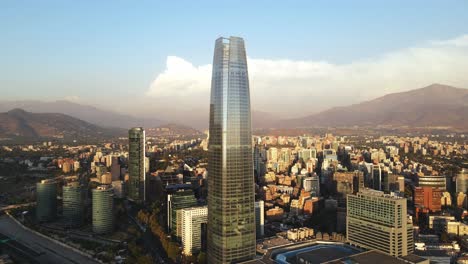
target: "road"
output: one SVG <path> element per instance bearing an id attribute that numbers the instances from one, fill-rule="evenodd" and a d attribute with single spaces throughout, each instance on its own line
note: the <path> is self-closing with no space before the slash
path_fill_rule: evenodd
<path id="1" fill-rule="evenodd" d="M 0 216 L 0 233 L 15 239 L 15 241 L 35 252 L 39 253 L 39 256 L 34 257 L 38 263 L 77 264 L 91 264 L 100 263 L 95 260 L 90 258 L 52 241 L 25 229 L 20 225 L 4 214 L 3 216 Z"/>

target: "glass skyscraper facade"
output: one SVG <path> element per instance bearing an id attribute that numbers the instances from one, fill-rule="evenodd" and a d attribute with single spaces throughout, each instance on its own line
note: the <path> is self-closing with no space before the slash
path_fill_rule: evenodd
<path id="1" fill-rule="evenodd" d="M 144 201 L 146 197 L 146 188 L 145 159 L 145 133 L 144 129 L 140 127 L 136 127 L 129 130 L 129 162 L 128 166 L 129 176 L 128 197 L 132 200 L 139 202 Z"/>
<path id="2" fill-rule="evenodd" d="M 238 37 L 218 38 L 215 43 L 212 77 L 210 111 L 208 182 L 208 263 L 234 263 L 252 259 L 255 255 L 255 238 L 254 179 L 252 149 L 250 99 L 247 64 L 245 48 L 243 39 Z"/>

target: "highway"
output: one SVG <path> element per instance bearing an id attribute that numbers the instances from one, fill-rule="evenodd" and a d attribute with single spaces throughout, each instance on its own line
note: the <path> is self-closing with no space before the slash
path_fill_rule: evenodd
<path id="1" fill-rule="evenodd" d="M 19 244 L 29 250 L 24 250 L 24 252 L 32 252 L 35 262 L 40 263 L 75 264 L 94 264 L 99 262 L 93 259 L 79 253 L 71 249 L 34 233 L 24 228 L 13 220 L 8 215 L 0 216 L 0 234 L 14 239 L 14 242 Z"/>

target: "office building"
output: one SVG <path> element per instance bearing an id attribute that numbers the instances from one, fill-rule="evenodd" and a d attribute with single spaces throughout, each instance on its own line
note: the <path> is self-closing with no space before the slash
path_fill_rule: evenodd
<path id="1" fill-rule="evenodd" d="M 181 190 L 167 196 L 167 218 L 168 230 L 174 233 L 179 235 L 177 227 L 177 211 L 181 209 L 189 208 L 193 207 L 197 205 L 197 201 L 192 190 Z"/>
<path id="2" fill-rule="evenodd" d="M 120 161 L 119 157 L 115 156 L 112 156 L 111 168 L 112 181 L 120 181 L 121 179 L 121 168 Z"/>
<path id="3" fill-rule="evenodd" d="M 456 177 L 456 192 L 459 193 L 463 193 L 467 194 L 468 192 L 468 169 L 462 169 L 462 170 Z"/>
<path id="4" fill-rule="evenodd" d="M 446 190 L 446 178 L 445 176 L 433 175 L 429 175 L 425 176 L 421 176 L 417 177 L 418 181 L 418 187 L 429 187 L 438 188 L 444 191 Z"/>
<path id="5" fill-rule="evenodd" d="M 113 188 L 109 185 L 102 185 L 92 190 L 92 226 L 93 232 L 100 234 L 113 232 L 114 221 L 113 208 L 113 201 L 114 193 Z"/>
<path id="6" fill-rule="evenodd" d="M 316 149 L 303 149 L 298 152 L 298 158 L 301 159 L 306 162 L 310 159 L 315 159 L 317 156 Z"/>
<path id="7" fill-rule="evenodd" d="M 204 246 L 206 235 L 206 227 L 208 212 L 207 205 L 202 207 L 194 207 L 182 209 L 179 210 L 181 219 L 181 229 L 182 251 L 184 255 L 189 256 L 199 252 Z"/>
<path id="8" fill-rule="evenodd" d="M 443 190 L 438 188 L 428 187 L 415 187 L 414 194 L 414 204 L 418 212 L 437 212 L 441 211 L 441 199 L 443 195 Z"/>
<path id="9" fill-rule="evenodd" d="M 83 187 L 77 182 L 73 182 L 63 186 L 62 191 L 63 189 L 63 216 L 65 220 L 67 226 L 74 227 L 80 226 L 83 222 L 85 201 L 85 191 Z"/>
<path id="10" fill-rule="evenodd" d="M 366 189 L 356 194 L 351 194 L 347 196 L 347 215 L 346 219 L 347 225 L 347 240 L 350 244 L 359 246 L 368 249 L 378 250 L 390 255 L 397 257 L 405 256 L 413 252 L 414 243 L 413 238 L 412 220 L 407 215 L 407 199 L 385 194 L 382 192 L 369 189 Z"/>
<path id="11" fill-rule="evenodd" d="M 211 264 L 240 262 L 252 259 L 255 255 L 255 238 L 254 181 L 252 149 L 250 98 L 247 62 L 243 38 L 229 37 L 216 39 L 213 65 L 210 110 L 210 116 L 208 170 L 208 237 L 207 262 Z"/>
<path id="12" fill-rule="evenodd" d="M 124 181 L 123 181 L 117 180 L 119 181 L 112 181 L 112 183 L 111 184 L 114 191 L 114 197 L 117 198 L 124 198 L 125 196 L 125 185 Z"/>
<path id="13" fill-rule="evenodd" d="M 310 193 L 312 197 L 320 197 L 320 181 L 318 175 L 315 174 L 310 177 L 307 177 L 303 179 L 303 186 L 305 191 L 310 192 Z"/>
<path id="14" fill-rule="evenodd" d="M 145 130 L 141 127 L 137 127 L 129 130 L 129 154 L 128 167 L 129 177 L 128 194 L 128 198 L 134 201 L 139 202 L 144 201 L 146 197 L 145 193 L 146 189 L 145 157 Z"/>
<path id="15" fill-rule="evenodd" d="M 264 201 L 262 200 L 255 202 L 255 211 L 256 231 L 256 239 L 259 239 L 263 237 L 264 235 L 264 226 L 265 222 L 264 215 L 265 217 L 264 206 Z"/>
<path id="16" fill-rule="evenodd" d="M 46 222 L 55 219 L 57 211 L 57 183 L 53 180 L 43 180 L 36 184 L 36 199 L 37 203 L 36 210 L 36 217 L 39 222 Z"/>

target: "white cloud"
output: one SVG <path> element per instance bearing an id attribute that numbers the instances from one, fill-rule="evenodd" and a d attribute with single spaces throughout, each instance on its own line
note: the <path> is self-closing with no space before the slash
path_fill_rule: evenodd
<path id="1" fill-rule="evenodd" d="M 453 39 L 440 41 L 434 41 L 424 45 L 391 52 L 378 57 L 364 59 L 345 64 L 335 64 L 324 61 L 309 61 L 279 60 L 248 58 L 248 62 L 253 109 L 276 113 L 289 116 L 298 115 L 304 115 L 326 109 L 333 106 L 346 105 L 372 99 L 385 94 L 419 88 L 434 83 L 440 83 L 462 87 L 468 87 L 468 75 L 466 71 L 468 67 L 468 34 Z M 166 70 L 158 75 L 151 85 L 146 95 L 170 102 L 178 102 L 186 108 L 190 109 L 196 105 L 208 105 L 210 88 L 211 64 L 196 66 L 180 57 L 168 56 Z"/>
<path id="2" fill-rule="evenodd" d="M 174 56 L 167 56 L 166 69 L 163 73 L 159 74 L 152 84 L 148 94 L 152 96 L 159 97 L 182 96 L 206 91 L 207 87 L 210 88 L 210 83 L 211 65 L 205 65 L 196 67 L 191 63 L 181 58 Z"/>

